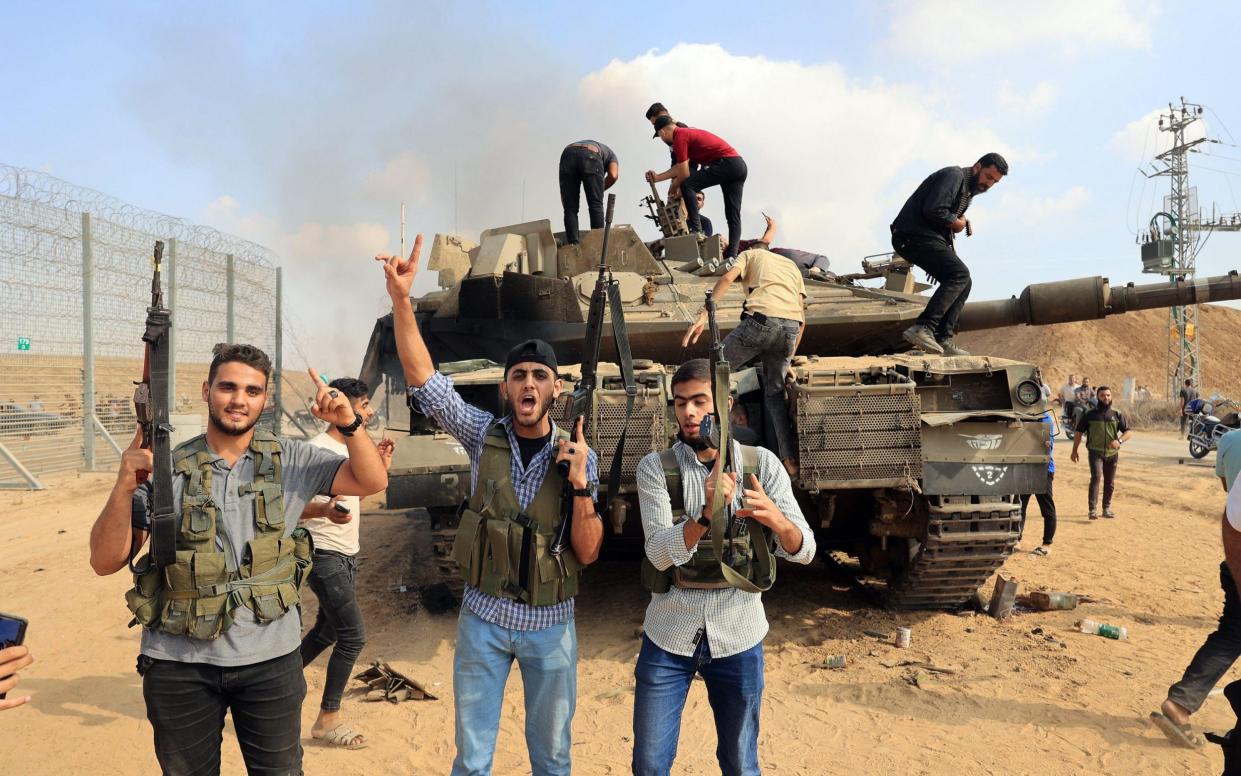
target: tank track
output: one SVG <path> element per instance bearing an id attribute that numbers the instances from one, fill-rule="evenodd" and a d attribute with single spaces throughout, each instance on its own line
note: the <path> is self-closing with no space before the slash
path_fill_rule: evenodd
<path id="1" fill-rule="evenodd" d="M 460 569 L 453 555 L 453 546 L 456 533 L 456 527 L 432 530 L 432 554 L 435 566 L 441 583 L 445 585 L 459 604 L 462 599 L 464 591 L 464 581 L 460 573 Z"/>
<path id="2" fill-rule="evenodd" d="M 1015 496 L 927 496 L 928 527 L 926 538 L 917 549 L 908 568 L 889 584 L 886 605 L 895 609 L 959 609 L 967 603 L 977 590 L 1017 547 L 1021 529 L 1020 500 Z"/>

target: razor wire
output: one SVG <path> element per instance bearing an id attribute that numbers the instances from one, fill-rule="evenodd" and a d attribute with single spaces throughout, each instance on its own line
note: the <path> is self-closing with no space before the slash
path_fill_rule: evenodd
<path id="1" fill-rule="evenodd" d="M 164 240 L 164 302 L 173 308 L 175 376 L 170 409 L 190 427 L 206 422 L 201 393 L 214 344 L 228 340 L 230 263 L 232 270 L 234 340 L 256 345 L 275 359 L 281 333 L 277 319 L 277 259 L 266 247 L 217 230 L 143 208 L 42 172 L 0 165 L 0 487 L 27 486 L 42 474 L 115 464 L 115 446 L 126 447 L 134 431 L 133 383 L 141 377 L 144 350 L 141 339 L 150 293 L 154 241 Z M 93 382 L 93 403 L 85 406 L 87 387 Z M 89 327 L 83 317 L 89 306 Z"/>

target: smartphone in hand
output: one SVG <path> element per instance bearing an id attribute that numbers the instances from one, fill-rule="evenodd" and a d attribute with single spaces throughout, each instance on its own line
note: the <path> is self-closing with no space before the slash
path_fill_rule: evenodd
<path id="1" fill-rule="evenodd" d="M 23 618 L 8 614 L 0 613 L 0 650 L 13 646 L 22 645 L 28 622 Z M 0 700 L 4 700 L 7 693 L 0 693 Z M 0 676 L 0 680 L 9 678 Z"/>

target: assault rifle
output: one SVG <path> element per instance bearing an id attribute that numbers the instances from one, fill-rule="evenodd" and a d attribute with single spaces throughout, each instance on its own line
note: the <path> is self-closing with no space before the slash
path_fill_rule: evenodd
<path id="1" fill-rule="evenodd" d="M 605 308 L 610 307 L 614 342 L 627 396 L 625 421 L 613 456 L 607 491 L 609 498 L 615 498 L 619 489 L 621 462 L 628 424 L 636 397 L 637 391 L 618 281 L 611 277 L 607 256 L 607 250 L 615 203 L 615 194 L 610 194 L 608 198 L 598 273 L 587 316 L 581 375 L 567 401 L 563 422 L 576 429 L 576 418 L 581 415 L 587 425 L 593 421 L 594 393 L 598 386 L 598 364 L 600 356 Z M 571 489 L 567 482 L 568 462 L 560 462 L 557 469 L 563 479 L 562 514 L 550 552 L 559 556 L 568 545 L 572 511 Z M 584 438 L 573 440 L 584 444 Z"/>
<path id="2" fill-rule="evenodd" d="M 172 428 L 169 419 L 169 394 L 171 311 L 164 304 L 161 283 L 161 268 L 164 243 L 156 240 L 154 247 L 151 299 L 142 340 L 146 343 L 142 381 L 135 383 L 134 401 L 136 418 L 142 429 L 142 448 L 152 450 L 154 462 L 149 509 L 150 519 L 150 547 L 146 566 L 141 569 L 135 568 L 133 560 L 138 548 L 131 549 L 130 568 L 136 573 L 146 572 L 152 563 L 161 569 L 176 562 L 176 530 L 172 488 L 171 437 Z M 148 478 L 141 472 L 138 479 L 143 482 Z"/>
<path id="3" fill-rule="evenodd" d="M 664 238 L 687 235 L 689 231 L 680 201 L 666 203 L 659 194 L 654 183 L 648 182 L 651 189 L 651 194 L 643 198 L 639 203 L 647 207 L 648 213 L 644 216 L 655 222 Z"/>
<path id="4" fill-rule="evenodd" d="M 731 500 L 727 502 L 718 481 L 707 511 L 711 521 L 710 535 L 715 556 L 719 561 L 722 574 L 732 587 L 752 592 L 765 592 L 774 581 L 774 563 L 768 543 L 770 533 L 753 518 L 746 518 L 745 525 L 750 537 L 756 574 L 753 580 L 733 568 L 735 526 Z M 711 336 L 710 359 L 714 413 L 702 419 L 698 435 L 710 446 L 719 450 L 719 476 L 735 475 L 738 492 L 748 486 L 734 461 L 729 406 L 729 399 L 731 394 L 730 367 L 716 317 L 716 306 L 712 291 L 707 290 L 704 304 Z"/>

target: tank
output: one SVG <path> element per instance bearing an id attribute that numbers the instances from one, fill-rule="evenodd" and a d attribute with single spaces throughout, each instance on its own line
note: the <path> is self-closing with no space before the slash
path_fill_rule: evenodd
<path id="1" fill-rule="evenodd" d="M 944 357 L 908 351 L 901 335 L 928 301 L 907 262 L 894 255 L 864 260 L 861 274 L 807 273 L 807 326 L 786 389 L 797 445 L 796 495 L 832 573 L 846 575 L 890 608 L 952 609 L 964 605 L 1016 547 L 1021 530 L 1020 497 L 1047 489 L 1048 435 L 1041 418 L 1048 408 L 1038 366 L 991 355 Z M 470 402 L 501 414 L 499 365 L 513 345 L 534 336 L 555 348 L 567 390 L 579 376 L 588 306 L 600 261 L 602 230 L 584 231 L 581 245 L 563 246 L 547 219 L 485 230 L 476 244 L 448 234 L 435 236 L 426 267 L 437 272 L 440 289 L 410 300 L 431 354 Z M 690 236 L 675 214 L 653 195 L 645 200 L 664 237 L 645 243 L 628 224 L 613 227 L 605 260 L 619 284 L 638 385 L 617 494 L 601 493 L 606 556 L 634 558 L 634 575 L 643 545 L 633 474 L 642 455 L 669 446 L 676 431 L 667 380 L 683 359 L 707 355 L 707 337 L 685 350 L 679 341 L 716 277 L 726 270 L 721 239 Z M 1241 278 L 1234 272 L 1224 276 L 1120 288 L 1097 276 L 1030 285 L 1010 299 L 968 302 L 959 321 L 961 331 L 1097 319 L 1134 310 L 1241 298 Z M 450 551 L 457 507 L 469 487 L 468 463 L 454 442 L 418 413 L 410 413 L 410 439 L 400 442 L 390 477 L 389 506 L 427 508 L 445 576 L 453 574 Z M 603 465 L 611 460 L 624 420 L 626 394 L 615 366 L 603 363 L 587 434 Z M 360 374 L 365 381 L 400 392 L 405 388 L 388 315 L 377 321 Z M 734 424 L 748 426 L 764 445 L 775 441 L 762 404 L 762 374 L 751 367 L 734 371 Z M 743 295 L 735 289 L 717 304 L 723 334 L 739 324 Z M 616 359 L 610 326 L 604 329 L 602 357 Z M 555 418 L 564 425 L 563 396 Z"/>

